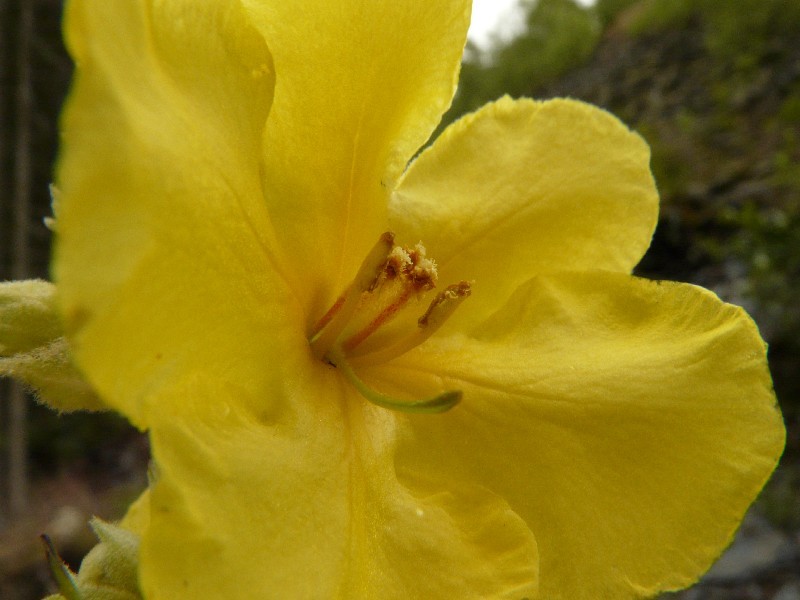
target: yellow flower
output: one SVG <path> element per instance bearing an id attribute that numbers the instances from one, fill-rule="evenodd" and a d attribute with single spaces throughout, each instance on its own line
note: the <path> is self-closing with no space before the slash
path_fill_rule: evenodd
<path id="1" fill-rule="evenodd" d="M 469 0 L 342 1 L 238 0 L 71 0 L 66 19 L 67 42 L 79 70 L 63 119 L 64 143 L 57 172 L 61 199 L 54 269 L 74 359 L 103 399 L 149 433 L 159 476 L 149 495 L 149 523 L 142 527 L 140 578 L 146 598 L 533 598 L 560 599 L 634 598 L 688 585 L 718 556 L 778 460 L 784 433 L 757 329 L 743 311 L 694 286 L 639 280 L 629 274 L 648 246 L 658 211 L 646 144 L 607 113 L 574 101 L 501 100 L 454 124 L 413 161 L 451 100 L 469 17 Z M 440 414 L 410 414 L 411 403 L 444 409 Z M 426 313 L 438 331 L 416 325 Z"/>

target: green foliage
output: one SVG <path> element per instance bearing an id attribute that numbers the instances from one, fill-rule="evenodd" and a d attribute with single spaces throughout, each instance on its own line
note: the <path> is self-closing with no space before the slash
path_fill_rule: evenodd
<path id="1" fill-rule="evenodd" d="M 639 0 L 597 0 L 594 9 L 599 18 L 604 27 L 609 24 L 622 12 L 637 2 Z"/>
<path id="2" fill-rule="evenodd" d="M 739 0 L 732 2 L 717 0 L 704 0 L 705 9 L 713 26 L 708 28 L 706 43 L 712 55 L 724 59 L 735 60 L 737 69 L 744 70 L 752 69 L 769 52 L 771 44 L 777 39 L 796 30 L 800 20 L 800 4 L 794 0 Z"/>
<path id="3" fill-rule="evenodd" d="M 592 54 L 601 34 L 600 20 L 593 11 L 582 7 L 573 0 L 529 0 L 523 5 L 526 15 L 526 28 L 524 32 L 506 44 L 485 53 L 473 45 L 468 46 L 462 69 L 458 93 L 450 112 L 445 117 L 445 124 L 455 118 L 505 94 L 516 96 L 529 94 L 531 90 L 553 80 L 567 71 L 581 64 Z"/>
<path id="4" fill-rule="evenodd" d="M 786 308 L 800 306 L 800 253 L 796 251 L 800 246 L 800 207 L 795 197 L 795 202 L 789 202 L 782 206 L 765 207 L 751 201 L 738 209 L 730 207 L 720 212 L 720 224 L 729 226 L 732 233 L 726 244 L 717 251 L 741 260 L 748 270 L 744 294 L 758 301 L 762 322 L 775 332 L 770 336 L 775 340 L 795 343 L 800 352 L 800 343 L 792 332 L 800 331 L 800 312 Z M 788 334 L 790 339 L 781 340 Z"/>
<path id="5" fill-rule="evenodd" d="M 537 86 L 552 80 L 561 74 L 585 61 L 595 48 L 600 34 L 599 20 L 592 13 L 571 0 L 540 0 L 534 4 L 529 4 L 526 22 L 526 32 L 513 40 L 506 46 L 496 51 L 493 61 L 498 82 L 510 95 L 520 95 Z"/>
<path id="6" fill-rule="evenodd" d="M 462 63 L 457 94 L 450 110 L 444 118 L 444 125 L 462 115 L 475 110 L 487 102 L 505 93 L 498 85 L 490 75 L 493 70 L 491 66 L 486 64 L 486 59 L 483 52 L 471 42 L 468 42 L 464 59 Z"/>
<path id="7" fill-rule="evenodd" d="M 758 65 L 760 60 L 770 52 L 774 41 L 798 31 L 800 24 L 800 4 L 795 0 L 738 0 L 734 2 L 727 0 L 642 0 L 636 17 L 631 25 L 632 32 L 640 34 L 655 32 L 671 27 L 679 27 L 692 18 L 700 19 L 708 25 L 705 29 L 705 43 L 710 54 L 719 61 L 733 65 L 739 73 L 746 72 Z M 623 0 L 600 0 L 597 5 L 602 17 L 608 9 L 602 5 L 632 4 Z"/>
<path id="8" fill-rule="evenodd" d="M 789 531 L 800 528 L 800 502 L 797 502 L 797 494 L 800 489 L 800 465 L 792 464 L 785 464 L 777 470 L 759 498 L 757 504 L 772 523 Z"/>
<path id="9" fill-rule="evenodd" d="M 691 17 L 695 12 L 701 10 L 700 5 L 704 0 L 643 0 L 640 4 L 636 17 L 631 24 L 632 33 L 642 33 L 656 31 L 681 25 Z"/>

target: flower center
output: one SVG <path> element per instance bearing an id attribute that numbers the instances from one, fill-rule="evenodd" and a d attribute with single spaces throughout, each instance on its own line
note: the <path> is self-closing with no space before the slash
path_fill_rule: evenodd
<path id="1" fill-rule="evenodd" d="M 470 283 L 463 281 L 449 286 L 434 296 L 414 325 L 409 323 L 409 313 L 414 305 L 418 305 L 435 288 L 438 277 L 435 263 L 426 257 L 426 251 L 421 243 L 410 249 L 395 245 L 393 233 L 385 232 L 368 254 L 352 282 L 314 326 L 309 337 L 309 342 L 316 356 L 339 369 L 361 394 L 374 403 L 385 407 L 408 412 L 440 412 L 454 406 L 460 399 L 461 391 L 446 392 L 430 399 L 411 402 L 399 401 L 373 390 L 357 377 L 352 367 L 380 364 L 397 357 L 422 343 L 439 328 L 470 293 Z"/>

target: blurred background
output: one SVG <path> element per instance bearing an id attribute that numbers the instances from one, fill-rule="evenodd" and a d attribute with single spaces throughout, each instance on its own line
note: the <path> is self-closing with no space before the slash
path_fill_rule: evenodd
<path id="1" fill-rule="evenodd" d="M 787 447 L 779 468 L 747 518 L 733 545 L 706 577 L 691 590 L 663 597 L 687 600 L 800 600 L 800 0 L 583 0 L 524 0 L 499 12 L 500 0 L 476 0 L 477 21 L 465 53 L 460 88 L 442 126 L 502 95 L 539 97 L 572 96 L 609 109 L 646 138 L 653 151 L 652 165 L 662 197 L 661 219 L 651 248 L 636 272 L 645 277 L 688 281 L 708 287 L 727 300 L 747 307 L 767 341 L 774 384 L 788 427 Z M 102 414 L 58 415 L 32 402 L 18 387 L 0 379 L 0 598 L 10 600 L 40 599 L 51 587 L 37 535 L 46 531 L 75 569 L 95 540 L 85 524 L 92 514 L 114 520 L 146 484 L 147 441 L 117 416 Z M 50 236 L 42 221 L 50 212 L 49 185 L 58 141 L 57 117 L 69 85 L 71 66 L 60 37 L 61 0 L 0 0 L 0 280 L 47 276 Z"/>

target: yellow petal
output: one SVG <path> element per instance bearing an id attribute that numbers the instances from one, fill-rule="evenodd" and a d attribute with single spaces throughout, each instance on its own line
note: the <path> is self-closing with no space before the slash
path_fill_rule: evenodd
<path id="1" fill-rule="evenodd" d="M 275 100 L 265 134 L 265 193 L 278 237 L 296 255 L 297 276 L 314 282 L 303 301 L 321 314 L 352 276 L 359 263 L 384 228 L 387 192 L 413 155 L 435 128 L 453 95 L 470 15 L 470 0 L 427 0 L 415 2 L 375 2 L 371 0 L 247 0 L 243 1 L 273 52 L 277 77 Z"/>
<path id="2" fill-rule="evenodd" d="M 524 285 L 500 311 L 470 333 L 432 339 L 404 357 L 361 374 L 389 393 L 401 390 L 412 393 L 435 388 L 464 390 L 461 405 L 435 419 L 409 416 L 412 442 L 398 450 L 398 471 L 479 483 L 500 496 L 528 523 L 537 539 L 540 558 L 540 592 L 548 600 L 582 600 L 639 598 L 692 584 L 712 563 L 729 542 L 744 513 L 770 475 L 784 447 L 784 430 L 766 364 L 765 347 L 752 320 L 739 308 L 725 304 L 709 292 L 689 285 L 646 281 L 611 272 L 542 276 Z"/>
<path id="3" fill-rule="evenodd" d="M 158 477 L 151 491 L 150 524 L 142 540 L 142 586 L 146 598 L 339 598 L 343 600 L 382 598 L 521 598 L 535 593 L 536 547 L 529 530 L 501 498 L 472 485 L 414 479 L 411 486 L 399 486 L 392 465 L 396 415 L 364 402 L 357 394 L 343 391 L 335 369 L 321 365 L 317 380 L 310 374 L 276 392 L 294 407 L 269 421 L 238 409 L 237 390 L 200 376 L 171 391 L 195 400 L 191 411 L 153 422 L 151 432 Z"/>
<path id="4" fill-rule="evenodd" d="M 37 399 L 60 411 L 84 410 L 102 410 L 107 408 L 73 363 L 57 309 L 55 286 L 48 282 L 39 280 L 0 283 L 0 376 L 13 377 L 33 389 Z"/>
<path id="5" fill-rule="evenodd" d="M 250 26 L 237 1 L 223 0 L 216 2 L 134 0 L 103 2 L 73 0 L 68 6 L 65 26 L 68 44 L 79 71 L 63 118 L 64 146 L 58 164 L 59 208 L 55 271 L 70 339 L 79 364 L 102 395 L 142 428 L 147 424 L 143 402 L 166 381 L 200 369 L 226 380 L 243 381 L 255 398 L 268 376 L 265 368 L 281 344 L 282 331 L 304 326 L 287 313 L 289 291 L 280 279 L 281 262 L 275 258 L 260 180 L 260 156 L 263 127 L 270 105 L 274 78 L 270 56 L 262 37 Z M 293 329 L 290 338 L 302 340 Z"/>
<path id="6" fill-rule="evenodd" d="M 437 261 L 442 281 L 475 280 L 468 310 L 472 320 L 497 308 L 519 284 L 536 274 L 566 270 L 599 269 L 630 272 L 648 248 L 658 215 L 658 197 L 649 166 L 649 150 L 645 142 L 611 114 L 575 100 L 546 101 L 512 100 L 506 97 L 451 125 L 435 143 L 410 165 L 390 203 L 390 227 L 405 241 L 423 240 L 429 255 Z M 466 309 L 454 315 L 457 321 L 465 318 Z"/>
<path id="7" fill-rule="evenodd" d="M 138 498 L 131 503 L 119 524 L 122 527 L 140 536 L 148 526 L 150 521 L 149 506 L 150 508 L 150 491 L 149 487 L 142 492 Z"/>

